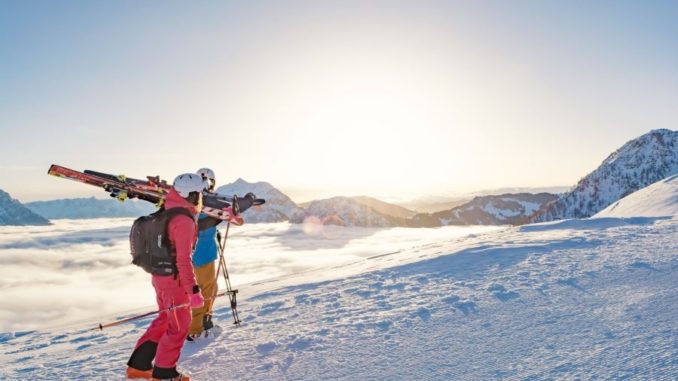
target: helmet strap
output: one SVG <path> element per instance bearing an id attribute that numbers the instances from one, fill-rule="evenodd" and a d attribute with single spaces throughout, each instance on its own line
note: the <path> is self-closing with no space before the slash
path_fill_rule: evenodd
<path id="1" fill-rule="evenodd" d="M 185 198 L 188 202 L 196 206 L 200 203 L 202 194 L 203 193 L 194 191 L 195 192 L 190 192 L 188 197 Z"/>

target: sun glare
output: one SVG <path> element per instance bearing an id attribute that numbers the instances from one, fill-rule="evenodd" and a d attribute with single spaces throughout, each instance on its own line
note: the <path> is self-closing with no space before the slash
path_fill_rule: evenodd
<path id="1" fill-rule="evenodd" d="M 464 169 L 454 163 L 460 163 L 466 149 L 449 137 L 454 135 L 453 97 L 441 90 L 440 79 L 441 73 L 412 71 L 412 59 L 403 53 L 400 61 L 383 60 L 383 56 L 392 57 L 397 53 L 362 56 L 358 59 L 338 59 L 321 53 L 311 57 L 304 57 L 304 68 L 292 67 L 268 86 L 268 94 L 258 94 L 257 107 L 268 104 L 265 115 L 259 114 L 257 124 L 277 126 L 277 143 L 286 146 L 286 159 L 294 169 L 290 175 L 299 177 L 300 168 L 303 177 L 299 183 L 311 186 L 321 185 L 367 193 L 378 187 L 385 190 L 417 188 L 417 182 L 428 182 L 439 175 L 431 176 L 430 169 L 420 164 L 424 160 L 437 160 L 438 168 Z"/>

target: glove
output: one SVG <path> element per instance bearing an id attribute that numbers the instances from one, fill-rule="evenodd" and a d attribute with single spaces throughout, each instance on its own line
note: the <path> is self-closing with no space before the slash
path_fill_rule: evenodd
<path id="1" fill-rule="evenodd" d="M 205 302 L 203 297 L 198 286 L 194 286 L 194 293 L 190 295 L 189 300 L 190 307 L 194 309 L 203 307 Z M 197 293 L 196 291 L 195 293 L 196 289 L 197 287 Z"/>

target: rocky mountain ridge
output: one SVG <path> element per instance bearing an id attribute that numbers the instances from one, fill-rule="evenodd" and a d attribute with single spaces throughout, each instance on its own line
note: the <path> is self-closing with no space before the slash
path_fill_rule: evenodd
<path id="1" fill-rule="evenodd" d="M 628 142 L 605 159 L 599 167 L 583 178 L 568 192 L 555 201 L 545 205 L 529 218 L 529 222 L 542 222 L 560 219 L 590 217 L 616 201 L 634 192 L 669 176 L 678 173 L 678 132 L 665 129 L 652 131 Z"/>

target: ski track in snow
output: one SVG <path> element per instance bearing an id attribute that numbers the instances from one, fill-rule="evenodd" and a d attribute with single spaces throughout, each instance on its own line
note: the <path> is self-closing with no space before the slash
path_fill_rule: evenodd
<path id="1" fill-rule="evenodd" d="M 197 380 L 519 380 L 586 379 L 678 380 L 678 219 L 643 219 L 639 220 L 579 220 L 496 231 L 396 251 L 319 272 L 266 281 L 252 284 L 238 303 L 243 324 L 239 329 L 231 326 L 231 311 L 222 301 L 214 319 L 224 328 L 218 338 L 185 345 L 180 365 Z M 110 380 L 123 379 L 125 364 L 134 344 L 151 320 L 147 319 L 101 332 L 80 330 L 76 332 L 26 332 L 0 335 L 0 380 L 32 380 L 55 379 Z M 322 282 L 309 283 L 314 276 Z"/>

